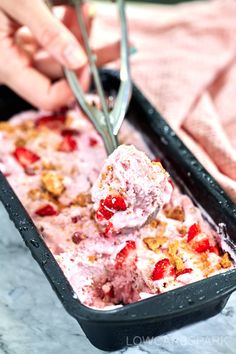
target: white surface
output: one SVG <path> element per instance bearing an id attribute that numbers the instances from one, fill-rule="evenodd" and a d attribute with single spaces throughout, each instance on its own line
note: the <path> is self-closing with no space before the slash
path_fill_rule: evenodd
<path id="1" fill-rule="evenodd" d="M 45 277 L 25 246 L 19 234 L 9 220 L 6 212 L 0 203 L 0 354 L 97 354 L 102 352 L 94 348 L 86 338 L 76 321 L 67 314 L 54 293 Z M 160 337 L 134 347 L 129 347 L 115 353 L 139 354 L 144 353 L 159 354 L 163 353 L 186 354 L 204 353 L 213 354 L 236 354 L 236 292 L 231 297 L 222 313 L 208 320 L 174 332 L 168 335 Z"/>

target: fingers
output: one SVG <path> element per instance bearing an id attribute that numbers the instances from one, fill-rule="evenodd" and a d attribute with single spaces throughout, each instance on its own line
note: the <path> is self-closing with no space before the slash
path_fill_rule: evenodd
<path id="1" fill-rule="evenodd" d="M 87 59 L 83 49 L 75 37 L 49 10 L 43 1 L 39 0 L 22 0 L 18 2 L 11 0 L 1 0 L 0 6 L 6 13 L 17 21 L 27 26 L 40 44 L 57 60 L 58 60 L 60 64 L 72 69 L 77 69 L 82 67 L 87 63 Z"/>
<path id="2" fill-rule="evenodd" d="M 33 66 L 38 70 L 44 74 L 52 79 L 56 79 L 60 78 L 64 75 L 62 66 L 59 64 L 51 57 L 44 51 L 39 51 L 34 55 L 33 62 Z M 119 59 L 120 55 L 120 41 L 110 44 L 104 46 L 100 48 L 98 48 L 93 51 L 97 59 L 97 66 L 100 67 L 108 63 Z M 78 77 L 80 77 L 81 70 L 77 70 Z"/>
<path id="3" fill-rule="evenodd" d="M 65 79 L 62 79 L 53 84 L 51 82 L 48 78 L 33 68 L 28 67 L 21 71 L 20 75 L 16 75 L 13 80 L 9 80 L 7 84 L 13 90 L 20 96 L 29 102 L 33 105 L 41 109 L 50 111 L 58 109 L 62 106 L 66 105 L 73 100 L 73 95 Z"/>

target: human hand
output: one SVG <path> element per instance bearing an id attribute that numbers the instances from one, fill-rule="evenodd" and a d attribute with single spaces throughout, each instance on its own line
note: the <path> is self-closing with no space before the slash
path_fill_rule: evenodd
<path id="1" fill-rule="evenodd" d="M 15 91 L 22 97 L 34 105 L 42 109 L 49 110 L 57 109 L 71 101 L 73 99 L 73 95 L 66 81 L 63 77 L 63 66 L 77 71 L 77 74 L 82 86 L 87 88 L 89 80 L 89 74 L 86 56 L 82 44 L 81 36 L 74 9 L 70 7 L 56 7 L 55 14 L 61 18 L 62 22 L 50 12 L 45 3 L 41 0 L 0 0 L 0 81 Z M 119 42 L 113 44 L 99 49 L 95 53 L 97 60 L 98 66 L 117 58 L 119 54 Z M 90 32 L 92 24 L 92 18 L 89 4 L 84 4 L 82 9 L 88 32 Z"/>

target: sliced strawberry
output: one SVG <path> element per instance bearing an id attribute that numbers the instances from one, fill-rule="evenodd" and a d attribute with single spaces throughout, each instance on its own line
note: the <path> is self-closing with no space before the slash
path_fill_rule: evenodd
<path id="1" fill-rule="evenodd" d="M 74 139 L 72 135 L 65 135 L 63 138 L 63 139 L 58 148 L 59 151 L 66 152 L 72 152 L 76 150 L 77 148 L 77 143 L 75 139 Z"/>
<path id="2" fill-rule="evenodd" d="M 219 256 L 220 256 L 220 252 L 218 247 L 216 246 L 210 246 L 209 248 L 209 252 L 211 252 L 217 254 Z"/>
<path id="3" fill-rule="evenodd" d="M 70 128 L 66 128 L 62 130 L 61 133 L 62 136 L 70 135 L 72 136 L 76 136 L 80 135 L 80 131 L 76 129 Z"/>
<path id="4" fill-rule="evenodd" d="M 122 268 L 122 267 L 127 260 L 129 258 L 132 262 L 132 260 L 135 261 L 136 259 L 135 252 L 136 248 L 136 244 L 135 241 L 129 240 L 130 241 L 126 241 L 126 244 L 124 248 L 120 250 L 116 256 L 115 263 L 115 268 L 118 269 Z"/>
<path id="5" fill-rule="evenodd" d="M 96 219 L 100 221 L 104 219 L 108 220 L 115 214 L 104 204 L 104 200 L 103 198 L 100 202 L 99 208 L 98 209 L 96 213 Z"/>
<path id="6" fill-rule="evenodd" d="M 104 204 L 107 208 L 116 210 L 117 211 L 125 211 L 127 208 L 126 202 L 123 196 L 119 195 L 113 195 L 115 196 L 109 195 L 105 198 L 104 203 Z"/>
<path id="7" fill-rule="evenodd" d="M 40 159 L 40 157 L 36 154 L 28 149 L 24 147 L 17 147 L 13 153 L 14 156 L 21 165 L 25 168 L 32 164 Z"/>
<path id="8" fill-rule="evenodd" d="M 37 119 L 35 123 L 36 127 L 41 127 L 45 126 L 49 128 L 50 129 L 60 129 L 64 125 L 66 118 L 64 114 L 60 114 L 56 115 L 46 115 L 41 117 Z"/>
<path id="9" fill-rule="evenodd" d="M 191 268 L 186 268 L 181 271 L 179 271 L 176 273 L 176 277 L 180 276 L 178 275 L 188 274 L 186 273 L 190 273 L 194 270 Z"/>
<path id="10" fill-rule="evenodd" d="M 207 235 L 203 234 L 199 234 L 194 240 L 192 246 L 194 250 L 198 253 L 206 252 L 210 247 L 209 239 L 208 239 Z"/>
<path id="11" fill-rule="evenodd" d="M 191 225 L 188 231 L 187 240 L 187 242 L 189 242 L 196 236 L 201 232 L 200 227 L 197 223 L 193 223 L 195 224 Z"/>
<path id="12" fill-rule="evenodd" d="M 53 216 L 58 215 L 58 212 L 52 205 L 48 204 L 47 204 L 42 207 L 36 210 L 35 213 L 39 216 L 43 217 L 48 216 Z"/>
<path id="13" fill-rule="evenodd" d="M 90 137 L 89 142 L 89 146 L 93 147 L 97 145 L 98 143 L 97 139 L 96 139 L 92 137 Z"/>
<path id="14" fill-rule="evenodd" d="M 164 258 L 156 263 L 151 277 L 153 281 L 162 279 L 163 278 L 166 276 L 170 276 L 175 275 L 175 271 L 173 267 L 172 267 L 168 258 Z"/>
<path id="15" fill-rule="evenodd" d="M 161 159 L 157 158 L 152 160 L 150 161 L 152 162 L 161 162 Z"/>
<path id="16" fill-rule="evenodd" d="M 115 231 L 114 228 L 113 224 L 110 222 L 108 222 L 108 224 L 105 229 L 103 233 L 103 234 L 105 237 L 109 237 L 110 235 L 114 234 Z"/>

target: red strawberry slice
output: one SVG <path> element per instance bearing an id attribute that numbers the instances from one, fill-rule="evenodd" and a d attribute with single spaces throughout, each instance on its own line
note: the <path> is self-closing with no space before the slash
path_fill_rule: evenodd
<path id="1" fill-rule="evenodd" d="M 210 246 L 209 240 L 207 236 L 205 234 L 202 238 L 202 233 L 199 238 L 200 239 L 195 240 L 193 243 L 193 249 L 198 253 L 207 252 L 205 251 L 209 250 Z"/>
<path id="2" fill-rule="evenodd" d="M 126 244 L 124 248 L 120 250 L 116 256 L 115 263 L 115 267 L 116 269 L 120 269 L 128 259 L 135 262 L 136 260 L 135 252 L 136 248 L 136 244 L 135 241 L 129 240 L 130 241 L 126 241 Z"/>
<path id="3" fill-rule="evenodd" d="M 40 159 L 40 157 L 36 154 L 30 150 L 24 147 L 17 147 L 13 153 L 14 156 L 21 165 L 25 168 L 32 164 Z"/>
<path id="4" fill-rule="evenodd" d="M 200 227 L 197 223 L 193 223 L 195 224 L 191 225 L 188 231 L 187 240 L 187 242 L 189 242 L 196 236 L 201 232 Z"/>
<path id="5" fill-rule="evenodd" d="M 109 195 L 105 198 L 104 203 L 104 204 L 107 208 L 116 210 L 117 211 L 125 211 L 127 208 L 126 202 L 123 196 L 119 195 L 113 195 L 115 196 Z"/>
<path id="6" fill-rule="evenodd" d="M 154 162 L 158 163 L 156 162 L 161 162 L 161 159 L 159 158 L 157 158 L 150 161 L 156 163 Z"/>
<path id="7" fill-rule="evenodd" d="M 46 115 L 41 117 L 37 119 L 35 123 L 36 127 L 41 127 L 45 126 L 50 129 L 60 129 L 64 125 L 66 118 L 64 114 L 59 114 L 57 115 Z"/>
<path id="8" fill-rule="evenodd" d="M 65 128 L 67 129 L 63 129 L 61 132 L 62 137 L 63 136 L 69 135 L 73 136 L 77 136 L 80 135 L 80 131 L 76 129 L 70 128 Z"/>
<path id="9" fill-rule="evenodd" d="M 178 271 L 176 275 L 176 277 L 177 277 L 184 274 L 190 273 L 194 270 L 191 268 L 186 268 L 181 271 Z"/>
<path id="10" fill-rule="evenodd" d="M 63 139 L 58 148 L 59 151 L 68 153 L 71 152 L 75 151 L 77 148 L 77 143 L 75 139 L 74 139 L 72 135 L 65 135 Z"/>
<path id="11" fill-rule="evenodd" d="M 93 147 L 97 145 L 98 143 L 97 139 L 96 139 L 92 137 L 90 137 L 89 142 L 89 146 Z"/>
<path id="12" fill-rule="evenodd" d="M 175 275 L 175 271 L 173 267 L 172 267 L 168 258 L 164 258 L 156 263 L 153 271 L 152 274 L 151 278 L 153 281 L 162 279 L 166 276 L 168 276 Z"/>
<path id="13" fill-rule="evenodd" d="M 48 216 L 53 216 L 58 215 L 58 213 L 56 209 L 51 205 L 49 204 L 47 204 L 43 206 L 35 211 L 35 213 L 39 216 L 43 217 Z"/>
<path id="14" fill-rule="evenodd" d="M 109 237 L 110 235 L 114 234 L 115 231 L 114 228 L 113 224 L 110 222 L 108 222 L 108 224 L 105 229 L 103 233 L 103 234 L 105 237 Z"/>
<path id="15" fill-rule="evenodd" d="M 106 205 L 105 207 L 104 200 L 103 198 L 100 202 L 99 208 L 98 209 L 96 213 L 96 217 L 98 221 L 105 220 L 103 219 L 109 220 L 114 214 Z"/>
<path id="16" fill-rule="evenodd" d="M 217 254 L 219 256 L 220 256 L 220 252 L 218 247 L 216 246 L 210 246 L 209 248 L 209 252 L 211 252 Z"/>

